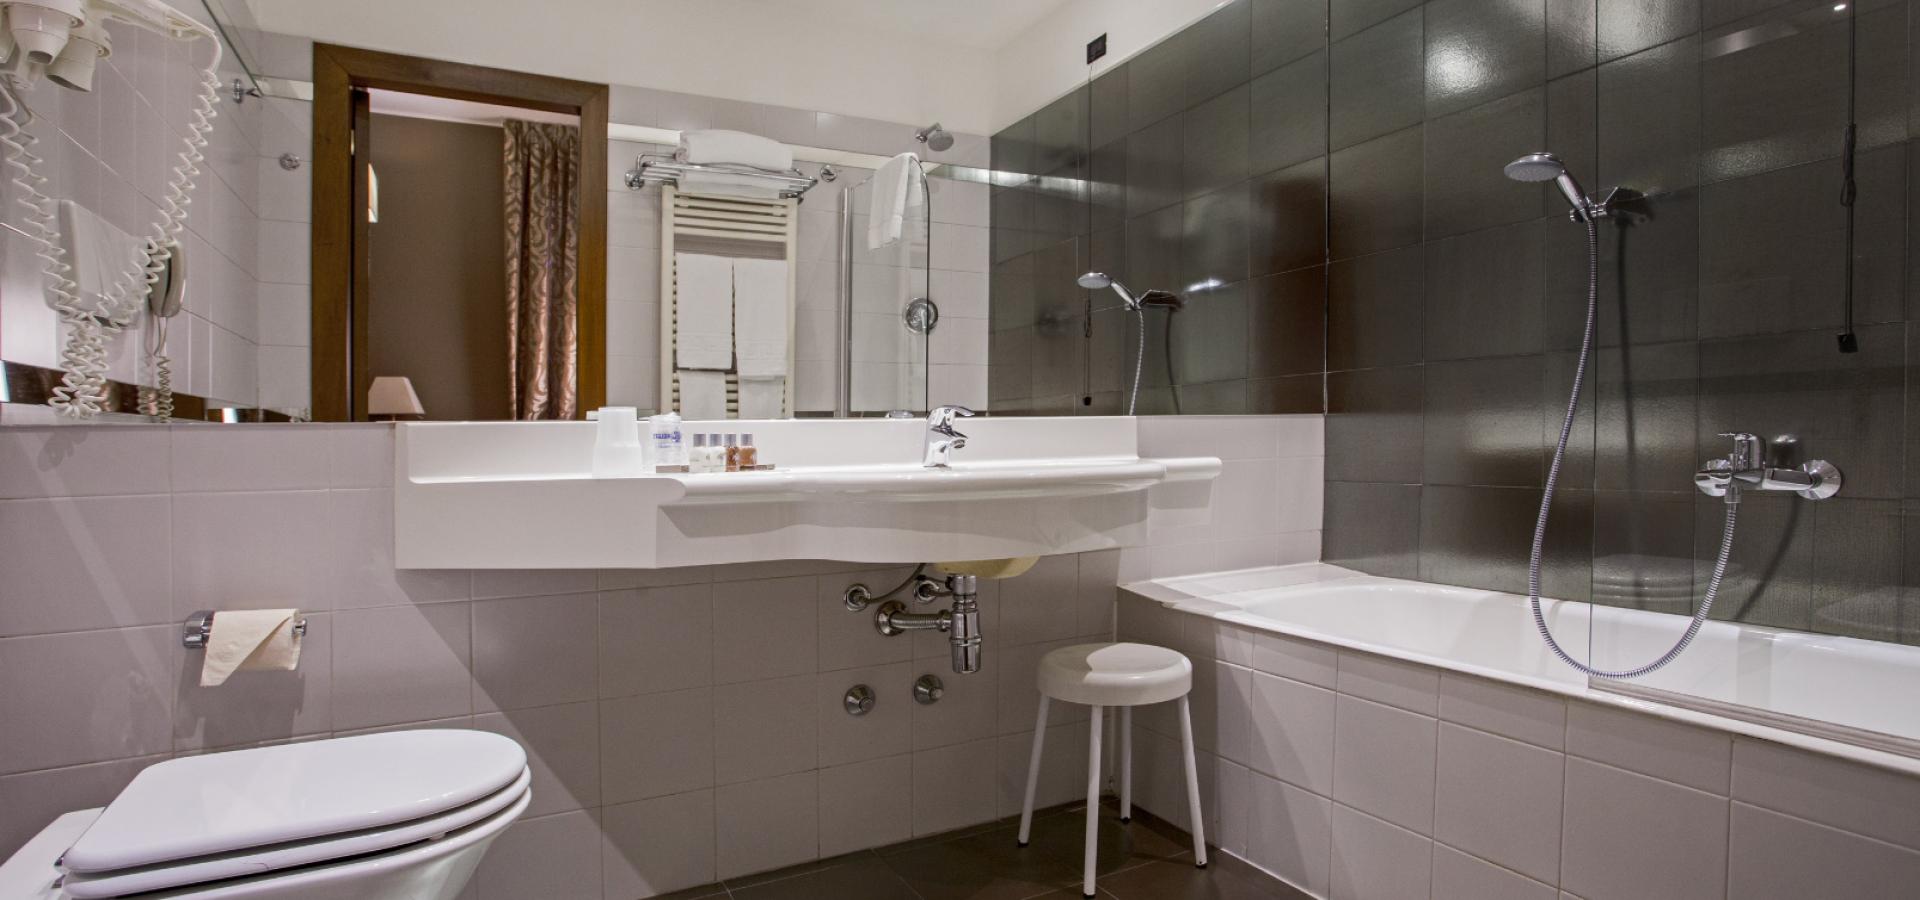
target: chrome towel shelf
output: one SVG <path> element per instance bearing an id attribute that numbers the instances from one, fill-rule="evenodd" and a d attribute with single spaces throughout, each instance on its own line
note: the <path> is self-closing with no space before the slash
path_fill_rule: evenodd
<path id="1" fill-rule="evenodd" d="M 651 183 L 671 184 L 679 188 L 682 177 L 708 174 L 725 176 L 729 179 L 742 178 L 778 192 L 778 197 L 784 199 L 798 198 L 818 183 L 817 179 L 804 175 L 797 170 L 775 171 L 740 165 L 702 164 L 687 163 L 671 157 L 655 155 L 641 155 L 623 178 L 629 190 L 639 190 Z"/>
<path id="2" fill-rule="evenodd" d="M 201 610 L 191 614 L 183 623 L 182 644 L 188 649 L 204 649 L 210 637 L 215 611 Z M 307 619 L 299 618 L 293 622 L 292 630 L 295 637 L 304 637 L 307 631 Z"/>

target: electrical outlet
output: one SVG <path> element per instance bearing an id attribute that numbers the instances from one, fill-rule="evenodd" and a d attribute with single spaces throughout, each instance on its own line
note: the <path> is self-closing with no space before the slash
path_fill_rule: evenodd
<path id="1" fill-rule="evenodd" d="M 1107 35 L 1104 33 L 1086 44 L 1086 63 L 1091 64 L 1106 54 L 1107 50 Z"/>

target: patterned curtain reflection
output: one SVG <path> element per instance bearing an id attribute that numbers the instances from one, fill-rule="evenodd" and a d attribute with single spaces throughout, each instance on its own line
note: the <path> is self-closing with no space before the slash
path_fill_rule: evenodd
<path id="1" fill-rule="evenodd" d="M 504 123 L 507 308 L 510 342 L 508 350 L 510 405 L 515 419 L 573 419 L 577 413 L 578 351 L 577 302 L 578 285 L 579 135 L 577 127 L 510 120 Z"/>

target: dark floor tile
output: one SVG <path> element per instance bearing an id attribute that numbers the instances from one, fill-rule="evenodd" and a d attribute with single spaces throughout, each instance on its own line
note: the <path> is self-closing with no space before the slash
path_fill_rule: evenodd
<path id="1" fill-rule="evenodd" d="M 1325 52 L 1320 51 L 1259 76 L 1251 84 L 1250 106 L 1249 171 L 1256 175 L 1324 156 L 1327 151 L 1327 77 Z"/>
<path id="2" fill-rule="evenodd" d="M 1421 5 L 1422 0 L 1331 0 L 1329 7 L 1329 38 L 1336 41 L 1387 20 L 1400 13 Z"/>
<path id="3" fill-rule="evenodd" d="M 1420 481 L 1423 456 L 1424 369 L 1419 366 L 1328 373 L 1328 419 L 1326 425 L 1326 478 L 1330 480 L 1412 483 Z"/>
<path id="4" fill-rule="evenodd" d="M 1415 246 L 1332 263 L 1329 267 L 1328 357 L 1329 369 L 1342 370 L 1414 364 L 1423 361 L 1425 271 L 1424 248 Z"/>
<path id="5" fill-rule="evenodd" d="M 732 887 L 731 896 L 737 900 L 883 900 L 918 900 L 919 895 L 877 856 L 866 854 L 857 859 L 825 867 L 806 873 L 743 887 Z"/>
<path id="6" fill-rule="evenodd" d="M 1323 0 L 1253 0 L 1250 15 L 1251 41 L 1251 73 L 1256 76 L 1324 48 L 1326 43 L 1327 3 Z"/>
<path id="7" fill-rule="evenodd" d="M 1545 0 L 1436 0 L 1427 4 L 1425 29 L 1426 113 L 1430 119 L 1540 85 L 1546 79 Z"/>
<path id="8" fill-rule="evenodd" d="M 663 894 L 654 895 L 650 900 L 706 900 L 706 898 L 725 898 L 729 896 L 723 884 L 716 883 L 671 892 Z"/>
<path id="9" fill-rule="evenodd" d="M 1599 71 L 1600 184 L 1626 186 L 1646 195 L 1686 189 L 1699 184 L 1700 125 L 1699 40 L 1689 38 L 1602 64 Z M 1601 5 L 1604 20 L 1610 3 Z"/>
<path id="10" fill-rule="evenodd" d="M 1324 263 L 1327 255 L 1327 194 L 1326 163 L 1324 158 L 1317 158 L 1254 178 L 1249 187 L 1249 273 L 1256 276 L 1283 272 Z"/>
<path id="11" fill-rule="evenodd" d="M 1604 61 L 1634 53 L 1696 32 L 1700 26 L 1699 0 L 1603 0 L 1598 5 L 1597 34 L 1599 58 Z"/>
<path id="12" fill-rule="evenodd" d="M 1243 85 L 1222 93 L 1187 110 L 1183 124 L 1184 140 L 1182 183 L 1185 197 L 1190 199 L 1244 180 L 1248 173 L 1249 125 L 1249 88 Z"/>
<path id="13" fill-rule="evenodd" d="M 1419 558 L 1421 486 L 1417 484 L 1379 484 L 1328 480 L 1325 486 L 1323 514 L 1323 561 L 1371 574 L 1409 579 L 1419 577 Z"/>
<path id="14" fill-rule="evenodd" d="M 1186 109 L 1184 61 L 1175 38 L 1168 38 L 1136 55 L 1127 62 L 1128 76 L 1128 117 L 1130 134 L 1161 121 Z"/>
<path id="15" fill-rule="evenodd" d="M 1425 355 L 1427 361 L 1535 353 L 1543 348 L 1542 304 L 1543 298 L 1543 227 L 1541 222 L 1530 221 L 1425 244 L 1426 322 Z"/>
<path id="16" fill-rule="evenodd" d="M 1192 107 L 1250 80 L 1250 0 L 1230 0 L 1200 20 L 1186 27 L 1173 39 L 1183 60 L 1185 105 Z"/>
<path id="17" fill-rule="evenodd" d="M 1416 244 L 1422 237 L 1422 177 L 1423 129 L 1415 127 L 1333 153 L 1329 168 L 1329 245 L 1332 259 L 1341 259 Z"/>
<path id="18" fill-rule="evenodd" d="M 1597 0 L 1546 0 L 1547 60 L 1549 77 L 1557 77 L 1595 65 L 1597 60 Z"/>
<path id="19" fill-rule="evenodd" d="M 1424 157 L 1425 236 L 1430 239 L 1541 218 L 1549 185 L 1519 183 L 1505 177 L 1505 165 L 1544 146 L 1546 122 L 1546 90 L 1542 86 L 1427 122 Z"/>
<path id="20" fill-rule="evenodd" d="M 1604 605 L 1691 616 L 1694 596 L 1694 523 L 1692 493 L 1652 493 L 1605 491 L 1595 493 L 1593 548 L 1593 601 Z"/>
<path id="21" fill-rule="evenodd" d="M 880 855 L 888 867 L 924 900 L 1022 900 L 1079 881 L 1079 865 L 1069 865 L 1035 847 L 1017 848 L 1014 831 L 1003 827 L 971 836 Z M 1076 815 L 1035 820 L 1036 837 L 1045 824 L 1058 820 L 1082 821 Z"/>
<path id="22" fill-rule="evenodd" d="M 1427 484 L 1480 485 L 1528 487 L 1541 485 L 1543 450 L 1540 398 L 1545 357 L 1535 355 L 1463 361 L 1429 362 L 1426 367 L 1423 481 Z"/>
<path id="23" fill-rule="evenodd" d="M 1121 900 L 1272 900 L 1284 896 L 1305 896 L 1297 894 L 1284 895 L 1271 891 L 1266 883 L 1238 872 L 1197 868 L 1187 861 L 1151 863 L 1113 875 L 1102 882 L 1101 887 Z"/>
<path id="24" fill-rule="evenodd" d="M 1174 290 L 1191 291 L 1200 286 L 1235 283 L 1246 280 L 1249 270 L 1249 188 L 1245 181 L 1185 202 L 1182 213 L 1179 286 Z"/>
<path id="25" fill-rule="evenodd" d="M 1172 116 L 1130 135 L 1126 142 L 1127 164 L 1127 210 L 1130 217 L 1149 213 L 1180 201 L 1183 195 L 1181 182 L 1183 153 L 1182 116 Z"/>
<path id="26" fill-rule="evenodd" d="M 1120 824 L 1115 810 L 1110 806 L 1103 810 L 1097 826 L 1097 852 L 1096 875 L 1101 877 L 1155 862 L 1191 860 L 1190 838 L 1139 822 Z M 1077 874 L 1081 869 L 1084 857 L 1085 814 L 1077 813 L 1035 821 L 1029 849 L 1070 868 Z M 1007 844 L 1013 845 L 1018 831 L 1008 829 L 994 834 L 1002 836 Z"/>
<path id="27" fill-rule="evenodd" d="M 1422 15 L 1418 8 L 1332 45 L 1329 79 L 1329 138 L 1333 150 L 1351 146 L 1421 122 L 1424 108 L 1423 87 L 1424 72 Z"/>
<path id="28" fill-rule="evenodd" d="M 1253 279 L 1249 284 L 1248 323 L 1250 357 L 1248 375 L 1255 378 L 1321 373 L 1325 368 L 1326 269 L 1321 265 L 1282 274 Z"/>

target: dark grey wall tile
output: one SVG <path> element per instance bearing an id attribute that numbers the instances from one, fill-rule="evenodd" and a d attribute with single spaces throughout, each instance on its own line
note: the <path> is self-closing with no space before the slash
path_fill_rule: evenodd
<path id="1" fill-rule="evenodd" d="M 1665 493 L 1601 491 L 1595 493 L 1593 537 L 1593 599 L 1597 603 L 1678 615 L 1691 615 L 1694 609 L 1694 502 L 1692 493 Z"/>
<path id="2" fill-rule="evenodd" d="M 1549 82 L 1547 88 L 1546 137 L 1544 147 L 1560 157 L 1567 167 L 1596 199 L 1604 197 L 1612 186 L 1594 181 L 1599 175 L 1598 144 L 1598 70 L 1587 70 Z M 1567 208 L 1556 191 L 1548 191 L 1549 213 L 1562 212 Z"/>
<path id="3" fill-rule="evenodd" d="M 1183 117 L 1175 115 L 1130 135 L 1126 143 L 1127 165 L 1127 212 L 1130 217 L 1142 215 L 1179 202 L 1183 195 L 1181 182 L 1183 171 Z"/>
<path id="4" fill-rule="evenodd" d="M 990 239 L 992 260 L 997 263 L 1007 261 L 1029 252 L 1032 246 L 1027 235 L 1031 229 L 1032 211 L 1032 196 L 1024 189 L 1017 187 L 993 189 L 990 198 L 990 213 L 992 225 Z"/>
<path id="5" fill-rule="evenodd" d="M 1595 65 L 1597 61 L 1597 0 L 1546 0 L 1547 64 L 1549 77 L 1557 77 Z"/>
<path id="6" fill-rule="evenodd" d="M 1188 201 L 1184 204 L 1180 249 L 1180 273 L 1177 285 L 1168 289 L 1185 291 L 1201 285 L 1238 283 L 1248 278 L 1248 240 L 1249 230 L 1248 185 L 1243 182 Z"/>
<path id="7" fill-rule="evenodd" d="M 1596 389 L 1588 408 L 1596 411 L 1595 450 L 1595 486 L 1601 490 L 1685 492 L 1692 490 L 1692 474 L 1709 455 L 1697 442 L 1699 348 L 1693 341 L 1600 349 L 1593 361 Z M 1716 443 L 1708 452 L 1724 455 L 1724 446 Z"/>
<path id="8" fill-rule="evenodd" d="M 1434 0 L 1425 7 L 1426 116 L 1432 118 L 1463 110 L 1484 102 L 1538 86 L 1546 80 L 1546 0 Z"/>
<path id="9" fill-rule="evenodd" d="M 1579 355 L 1577 351 L 1552 351 L 1545 354 L 1543 373 L 1538 389 L 1540 417 L 1542 485 L 1550 468 L 1560 431 L 1568 422 L 1568 401 L 1578 367 Z M 1581 390 L 1580 403 L 1574 413 L 1557 482 L 1559 486 L 1571 488 L 1593 487 L 1596 450 L 1596 374 L 1590 361 Z"/>
<path id="10" fill-rule="evenodd" d="M 1544 226 L 1557 223 L 1528 222 L 1425 243 L 1426 286 L 1425 359 L 1434 360 L 1534 353 L 1542 350 L 1543 244 Z"/>
<path id="11" fill-rule="evenodd" d="M 1246 379 L 1248 375 L 1248 299 L 1245 281 L 1189 294 L 1186 307 L 1170 316 L 1172 333 L 1174 384 L 1182 386 Z"/>
<path id="12" fill-rule="evenodd" d="M 1137 131 L 1183 111 L 1186 106 L 1184 61 L 1176 39 L 1169 38 L 1135 56 L 1127 62 L 1128 76 L 1127 112 L 1130 132 Z"/>
<path id="13" fill-rule="evenodd" d="M 1324 377 L 1320 372 L 1308 375 L 1286 376 L 1270 378 L 1251 378 L 1248 383 L 1248 412 L 1255 414 L 1319 414 L 1324 412 Z"/>
<path id="14" fill-rule="evenodd" d="M 1187 110 L 1183 124 L 1184 146 L 1182 167 L 1184 195 L 1189 199 L 1244 180 L 1248 173 L 1249 137 L 1249 88 L 1243 84 Z"/>
<path id="15" fill-rule="evenodd" d="M 1425 269 L 1423 248 L 1417 246 L 1336 262 L 1329 266 L 1328 368 L 1339 370 L 1405 365 L 1423 362 Z"/>
<path id="16" fill-rule="evenodd" d="M 1043 174 L 1082 162 L 1088 152 L 1090 87 L 1083 86 L 1054 101 L 1035 114 L 1035 147 L 1033 166 L 1036 173 Z"/>
<path id="17" fill-rule="evenodd" d="M 1088 202 L 1089 181 L 1084 164 L 1050 171 L 1035 181 L 1030 190 L 1032 197 L 1032 240 L 1042 245 L 1087 234 L 1091 228 L 1090 209 Z"/>
<path id="18" fill-rule="evenodd" d="M 1032 256 L 1022 255 L 1005 262 L 995 263 L 989 275 L 989 315 L 992 328 L 996 330 L 1032 326 L 1036 320 Z"/>
<path id="19" fill-rule="evenodd" d="M 1713 619 L 1809 631 L 1811 616 L 1815 509 L 1792 494 L 1747 495 L 1739 505 L 1735 536 L 1726 577 L 1711 613 Z M 1726 505 L 1722 500 L 1695 493 L 1694 553 L 1698 591 L 1703 595 L 1724 534 Z"/>
<path id="20" fill-rule="evenodd" d="M 1627 55 L 1695 33 L 1700 27 L 1699 0 L 1604 0 L 1598 4 L 1597 32 L 1599 57 L 1604 61 Z"/>
<path id="21" fill-rule="evenodd" d="M 1697 437 L 1707 455 L 1724 455 L 1726 443 L 1719 432 L 1746 431 L 1766 437 L 1798 435 L 1800 456 L 1832 461 L 1845 472 L 1848 498 L 1894 498 L 1903 491 L 1904 329 L 1894 324 L 1859 329 L 1859 353 L 1837 353 L 1831 333 L 1818 331 L 1703 342 L 1700 348 L 1700 410 Z"/>
<path id="22" fill-rule="evenodd" d="M 1250 13 L 1251 43 L 1251 73 L 1256 76 L 1325 47 L 1328 4 L 1323 0 L 1253 0 Z"/>
<path id="23" fill-rule="evenodd" d="M 1035 337 L 1032 325 L 1008 330 L 996 330 L 989 333 L 989 392 L 994 412 L 1000 412 L 1004 402 L 1031 397 L 1032 392 L 1032 369 L 1031 362 Z"/>
<path id="24" fill-rule="evenodd" d="M 1541 383 L 1544 376 L 1545 357 L 1539 355 L 1465 361 L 1429 362 L 1426 369 L 1423 483 L 1440 484 L 1534 487 L 1542 484 L 1543 454 L 1541 403 Z"/>
<path id="25" fill-rule="evenodd" d="M 1036 133 L 1036 121 L 1034 116 L 1029 116 L 990 137 L 989 154 L 992 167 L 997 171 L 1019 175 L 1031 175 L 1035 173 L 1034 160 Z"/>
<path id="26" fill-rule="evenodd" d="M 1603 346 L 1658 343 L 1695 338 L 1699 287 L 1700 231 L 1698 192 L 1692 190 L 1647 198 L 1631 206 L 1644 216 L 1629 224 L 1619 218 L 1600 225 L 1598 344 Z M 1548 228 L 1546 242 L 1548 261 L 1548 296 L 1544 317 L 1551 347 L 1578 348 L 1586 316 L 1587 271 L 1586 229 L 1556 218 L 1557 227 Z"/>
<path id="27" fill-rule="evenodd" d="M 1182 57 L 1185 86 L 1185 104 L 1191 108 L 1225 91 L 1247 82 L 1251 74 L 1250 55 L 1250 0 L 1232 0 L 1171 38 Z"/>
<path id="28" fill-rule="evenodd" d="M 1419 557 L 1421 486 L 1416 484 L 1385 484 L 1330 481 L 1326 484 L 1323 512 L 1322 561 L 1376 575 L 1411 579 L 1419 577 Z"/>
<path id="29" fill-rule="evenodd" d="M 1387 20 L 1398 14 L 1421 5 L 1422 0 L 1329 0 L 1329 38 L 1336 41 Z"/>
<path id="30" fill-rule="evenodd" d="M 1541 494 L 1537 489 L 1426 485 L 1421 500 L 1420 580 L 1525 594 L 1528 557 Z M 1584 601 L 1591 596 L 1590 554 L 1592 527 L 1592 492 L 1563 489 L 1557 493 L 1549 520 L 1548 541 L 1542 567 L 1543 596 Z"/>
<path id="31" fill-rule="evenodd" d="M 1422 225 L 1421 195 L 1423 136 L 1421 128 L 1412 128 L 1333 153 L 1329 168 L 1329 245 L 1332 259 L 1340 259 L 1410 245 L 1420 240 Z"/>
<path id="32" fill-rule="evenodd" d="M 1866 500 L 1835 497 L 1813 505 L 1813 559 L 1811 609 L 1811 631 L 1882 641 L 1896 641 L 1900 639 L 1902 561 L 1904 546 L 1901 500 Z"/>
<path id="33" fill-rule="evenodd" d="M 1321 157 L 1256 178 L 1249 186 L 1249 211 L 1250 273 L 1256 275 L 1276 273 L 1325 263 L 1327 250 L 1326 161 Z"/>
<path id="34" fill-rule="evenodd" d="M 1089 120 L 1089 144 L 1098 147 L 1125 138 L 1132 130 L 1128 114 L 1128 65 L 1123 63 L 1097 77 L 1091 85 Z"/>
<path id="35" fill-rule="evenodd" d="M 1281 274 L 1252 279 L 1248 288 L 1249 376 L 1259 378 L 1319 373 L 1325 370 L 1325 335 L 1327 295 L 1326 269 L 1323 265 Z"/>
<path id="36" fill-rule="evenodd" d="M 1109 306 L 1106 300 L 1097 299 L 1091 317 L 1090 336 L 1088 340 L 1088 392 L 1096 396 L 1130 390 L 1134 368 L 1133 357 L 1139 342 L 1138 319 L 1132 312 Z M 1126 414 L 1123 408 L 1112 414 Z"/>
<path id="37" fill-rule="evenodd" d="M 1327 148 L 1327 79 L 1325 52 L 1321 51 L 1257 77 L 1251 84 L 1250 110 L 1249 171 L 1263 173 L 1325 155 Z"/>
<path id="38" fill-rule="evenodd" d="M 1424 174 L 1425 234 L 1430 239 L 1541 217 L 1548 186 L 1513 181 L 1504 174 L 1505 166 L 1520 156 L 1542 148 L 1546 124 L 1546 89 L 1540 86 L 1426 123 Z"/>
<path id="39" fill-rule="evenodd" d="M 1169 412 L 1185 415 L 1235 415 L 1249 413 L 1248 384 L 1243 378 L 1199 384 L 1174 386 L 1167 394 L 1172 398 L 1174 406 Z"/>
<path id="40" fill-rule="evenodd" d="M 1363 32 L 1338 41 L 1331 46 L 1329 135 L 1332 149 L 1347 147 L 1421 122 L 1423 111 L 1423 16 L 1417 8 Z"/>
<path id="41" fill-rule="evenodd" d="M 1419 366 L 1330 373 L 1327 378 L 1328 418 L 1326 425 L 1326 477 L 1330 480 L 1414 483 L 1420 480 L 1423 456 L 1424 369 Z"/>
<path id="42" fill-rule="evenodd" d="M 1090 229 L 1095 232 L 1124 226 L 1127 215 L 1127 173 L 1128 159 L 1125 139 L 1096 147 L 1091 156 L 1090 167 L 1090 181 L 1087 187 L 1088 212 L 1087 217 Z"/>
<path id="43" fill-rule="evenodd" d="M 1700 121 L 1699 65 L 1700 47 L 1698 39 L 1689 38 L 1603 64 L 1599 71 L 1599 133 L 1607 137 L 1601 141 L 1599 184 L 1626 186 L 1645 194 L 1685 189 L 1699 183 Z M 1609 4 L 1604 4 L 1601 19 L 1605 22 Z M 1641 0 L 1630 0 L 1621 6 L 1635 5 Z"/>
<path id="44" fill-rule="evenodd" d="M 1151 289 L 1177 290 L 1185 286 L 1180 281 L 1180 251 L 1184 211 L 1182 206 L 1171 206 L 1153 213 L 1130 219 L 1126 227 L 1126 256 L 1123 268 L 1127 274 L 1126 282 L 1137 292 Z"/>

